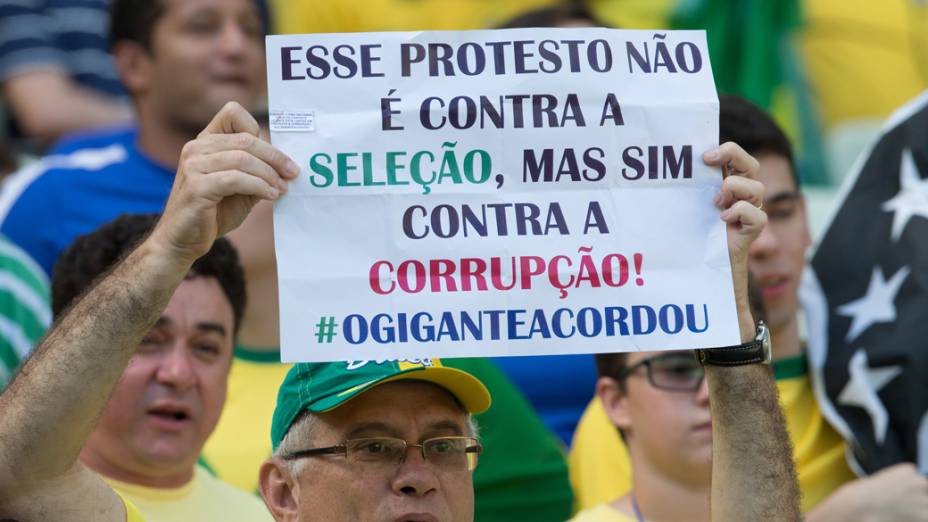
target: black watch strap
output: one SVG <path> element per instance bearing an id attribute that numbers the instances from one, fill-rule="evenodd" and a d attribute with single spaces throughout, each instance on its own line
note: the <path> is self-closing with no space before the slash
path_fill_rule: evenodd
<path id="1" fill-rule="evenodd" d="M 696 356 L 698 361 L 704 365 L 733 366 L 749 364 L 763 363 L 767 361 L 762 340 L 754 340 L 743 344 L 725 347 L 696 350 Z"/>

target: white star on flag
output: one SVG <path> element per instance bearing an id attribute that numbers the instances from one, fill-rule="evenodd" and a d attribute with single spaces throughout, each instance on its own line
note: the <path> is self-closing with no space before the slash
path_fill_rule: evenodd
<path id="1" fill-rule="evenodd" d="M 894 241 L 898 240 L 911 217 L 916 216 L 928 218 L 928 180 L 923 180 L 919 173 L 910 149 L 906 148 L 902 152 L 900 171 L 900 191 L 891 199 L 882 204 L 881 209 L 887 212 L 894 212 L 891 236 Z"/>
<path id="2" fill-rule="evenodd" d="M 858 349 L 850 360 L 849 365 L 849 379 L 837 398 L 839 404 L 863 408 L 870 415 L 874 433 L 874 437 L 879 445 L 883 444 L 888 426 L 888 412 L 877 394 L 880 390 L 903 371 L 899 365 L 880 368 L 870 368 L 866 352 L 862 349 Z"/>
<path id="3" fill-rule="evenodd" d="M 852 317 L 852 322 L 846 336 L 846 342 L 850 343 L 874 323 L 881 322 L 893 322 L 896 318 L 896 309 L 894 303 L 895 296 L 910 271 L 909 267 L 903 267 L 894 274 L 891 279 L 887 282 L 880 267 L 874 267 L 866 294 L 857 300 L 842 305 L 837 308 L 837 314 Z"/>

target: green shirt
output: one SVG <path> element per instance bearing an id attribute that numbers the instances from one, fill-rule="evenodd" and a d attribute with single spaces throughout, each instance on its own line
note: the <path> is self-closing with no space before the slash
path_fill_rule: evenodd
<path id="1" fill-rule="evenodd" d="M 42 269 L 20 249 L 5 238 L 0 235 L 0 391 L 6 386 L 21 363 L 30 353 L 51 323 L 50 299 L 48 281 Z"/>
<path id="2" fill-rule="evenodd" d="M 484 451 L 480 457 L 474 476 L 475 504 L 475 522 L 508 522 L 519 520 L 538 522 L 553 521 L 562 522 L 570 517 L 573 503 L 573 497 L 568 478 L 566 458 L 558 440 L 544 425 L 527 401 L 503 373 L 489 359 L 449 359 L 441 359 L 445 366 L 457 368 L 471 373 L 486 385 L 492 397 L 492 404 L 489 410 L 475 417 Z"/>

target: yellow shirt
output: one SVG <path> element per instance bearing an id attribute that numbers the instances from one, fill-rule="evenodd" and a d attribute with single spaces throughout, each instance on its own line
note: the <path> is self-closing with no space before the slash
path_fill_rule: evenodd
<path id="1" fill-rule="evenodd" d="M 216 428 L 204 447 L 201 462 L 222 480 L 248 493 L 258 493 L 258 474 L 260 466 L 272 453 L 270 434 L 271 421 L 280 383 L 292 365 L 279 363 L 279 352 L 256 352 L 238 347 L 229 373 L 227 398 L 221 418 Z"/>
<path id="2" fill-rule="evenodd" d="M 261 500 L 254 496 L 238 490 L 214 478 L 205 470 L 197 466 L 192 480 L 187 484 L 179 488 L 153 488 L 120 482 L 104 477 L 103 478 L 117 493 L 123 499 L 127 512 L 127 522 L 189 522 L 209 521 L 238 522 L 268 521 L 273 520 Z"/>
<path id="3" fill-rule="evenodd" d="M 618 511 L 607 504 L 600 504 L 582 511 L 568 521 L 571 522 L 635 522 L 635 519 L 624 514 Z"/>
<path id="4" fill-rule="evenodd" d="M 276 0 L 272 2 L 274 8 L 276 31 L 281 34 L 378 31 L 399 30 L 458 30 L 491 28 L 527 10 L 556 4 L 554 0 L 321 0 Z"/>
<path id="5" fill-rule="evenodd" d="M 125 497 L 117 491 L 115 492 L 119 497 L 123 503 L 126 513 L 126 522 L 146 522 L 143 516 L 135 505 Z"/>
<path id="6" fill-rule="evenodd" d="M 794 455 L 802 497 L 802 511 L 807 512 L 841 485 L 856 478 L 848 467 L 845 456 L 846 444 L 822 417 L 807 374 L 803 356 L 775 362 L 774 367 L 781 404 L 794 448 Z M 617 431 L 608 418 L 599 401 L 594 399 L 586 409 L 577 427 L 569 457 L 570 476 L 578 509 L 582 510 L 600 504 L 609 502 L 627 493 L 631 487 L 631 466 L 627 450 Z"/>

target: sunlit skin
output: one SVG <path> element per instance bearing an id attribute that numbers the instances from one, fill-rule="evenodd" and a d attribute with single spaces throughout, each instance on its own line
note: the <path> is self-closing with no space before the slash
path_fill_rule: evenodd
<path id="1" fill-rule="evenodd" d="M 188 482 L 202 447 L 218 421 L 226 397 L 226 382 L 232 356 L 234 324 L 232 307 L 215 278 L 195 277 L 182 281 L 161 317 L 139 346 L 122 375 L 93 432 L 81 454 L 81 461 L 104 476 L 127 482 L 154 487 L 178 487 Z"/>
<path id="2" fill-rule="evenodd" d="M 147 94 L 151 96 L 156 110 L 169 117 L 201 129 L 226 102 L 235 101 L 252 108 L 264 90 L 264 50 L 261 18 L 253 0 L 161 0 L 165 6 L 164 14 L 158 21 L 152 34 L 151 67 Z"/>
<path id="3" fill-rule="evenodd" d="M 169 168 L 174 168 L 184 144 L 196 136 L 219 110 L 229 101 L 236 101 L 251 111 L 255 109 L 266 91 L 262 21 L 254 0 L 160 0 L 164 10 L 152 29 L 149 50 L 136 42 L 118 42 L 113 48 L 122 81 L 132 96 L 138 116 L 139 146 L 148 157 Z"/>
<path id="4" fill-rule="evenodd" d="M 749 249 L 749 268 L 759 288 L 766 309 L 767 321 L 772 333 L 774 357 L 780 358 L 798 354 L 800 350 L 797 316 L 798 312 L 798 290 L 805 262 L 805 253 L 812 242 L 807 223 L 805 200 L 801 197 L 792 175 L 791 167 L 787 159 L 779 155 L 763 154 L 758 156 L 760 170 L 757 179 L 763 183 L 766 192 L 764 209 L 768 217 L 768 224 Z"/>
<path id="5" fill-rule="evenodd" d="M 279 483 L 272 493 L 266 488 L 269 463 L 262 468 L 262 493 L 276 520 L 348 520 L 360 522 L 396 522 L 403 521 L 446 522 L 473 522 L 474 497 L 471 471 L 439 471 L 423 460 L 419 450 L 410 448 L 404 462 L 394 469 L 376 472 L 364 469 L 340 456 L 310 458 L 297 477 L 289 477 L 287 487 Z M 352 438 L 389 436 L 415 443 L 434 437 L 466 435 L 466 414 L 450 393 L 434 384 L 405 381 L 380 385 L 332 411 L 320 414 L 311 441 L 306 441 L 306 447 L 330 446 Z"/>

